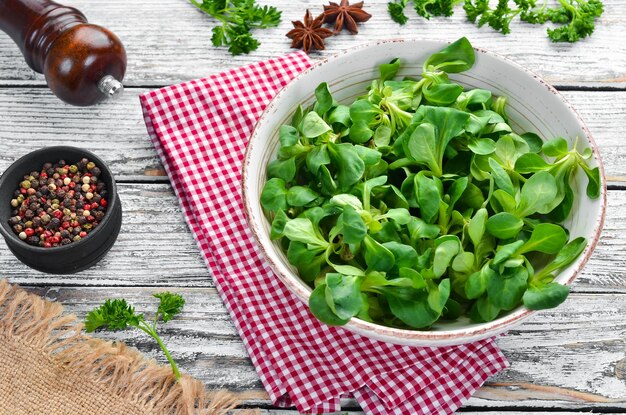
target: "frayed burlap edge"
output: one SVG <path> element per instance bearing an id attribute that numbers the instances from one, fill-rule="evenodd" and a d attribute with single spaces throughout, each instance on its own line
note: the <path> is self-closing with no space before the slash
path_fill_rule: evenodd
<path id="1" fill-rule="evenodd" d="M 120 342 L 113 343 L 92 337 L 82 332 L 83 326 L 74 315 L 64 315 L 62 304 L 48 301 L 0 279 L 0 335 L 6 340 L 34 350 L 45 355 L 51 363 L 79 378 L 87 379 L 108 391 L 113 398 L 125 400 L 149 414 L 162 414 L 185 415 L 191 414 L 222 415 L 233 409 L 238 402 L 234 394 L 222 391 L 207 391 L 202 383 L 188 375 L 183 375 L 178 383 L 169 366 L 161 366 Z M 252 414 L 257 411 L 245 411 Z"/>

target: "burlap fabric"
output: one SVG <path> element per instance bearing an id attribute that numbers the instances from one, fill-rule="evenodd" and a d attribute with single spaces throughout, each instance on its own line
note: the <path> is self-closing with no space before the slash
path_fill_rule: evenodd
<path id="1" fill-rule="evenodd" d="M 73 315 L 64 315 L 62 306 L 25 291 L 2 280 L 0 284 L 0 414 L 20 415 L 51 414 L 57 415 L 172 414 L 224 414 L 236 404 L 233 396 L 225 392 L 207 392 L 201 382 L 188 376 L 184 376 L 177 383 L 169 366 L 160 366 L 121 343 L 113 343 L 91 337 L 82 333 L 82 326 Z"/>

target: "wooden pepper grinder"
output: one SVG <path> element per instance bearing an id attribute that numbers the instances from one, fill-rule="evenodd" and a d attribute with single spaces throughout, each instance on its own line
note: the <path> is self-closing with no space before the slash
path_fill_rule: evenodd
<path id="1" fill-rule="evenodd" d="M 29 66 L 35 71 L 44 74 L 49 87 L 57 97 L 70 104 L 80 106 L 87 106 L 95 104 L 107 98 L 119 95 L 123 89 L 122 82 L 126 68 L 126 52 L 119 38 L 112 32 L 102 27 L 87 23 L 86 17 L 77 9 L 61 5 L 49 0 L 0 0 L 0 29 L 8 34 L 20 48 Z"/>

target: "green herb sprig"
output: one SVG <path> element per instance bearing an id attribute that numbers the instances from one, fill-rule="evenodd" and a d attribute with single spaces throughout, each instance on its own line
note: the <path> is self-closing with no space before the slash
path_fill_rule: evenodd
<path id="1" fill-rule="evenodd" d="M 497 0 L 496 5 L 492 6 L 489 0 L 463 0 L 467 19 L 480 27 L 487 25 L 495 30 L 504 34 L 510 33 L 510 24 L 519 14 L 520 20 L 533 24 L 542 24 L 550 22 L 562 25 L 547 29 L 548 38 L 554 42 L 575 42 L 591 35 L 595 28 L 596 19 L 602 15 L 604 9 L 603 4 L 600 0 L 559 0 L 559 7 L 547 7 L 547 3 L 540 7 L 536 6 L 536 0 Z M 432 16 L 452 16 L 454 7 L 462 0 L 413 0 L 413 5 L 418 15 L 428 19 Z M 410 0 L 395 0 L 388 3 L 388 9 L 391 19 L 402 25 L 409 21 L 404 11 Z"/>
<path id="2" fill-rule="evenodd" d="M 266 28 L 278 26 L 281 19 L 281 12 L 275 7 L 257 5 L 255 0 L 190 0 L 192 4 L 221 23 L 213 28 L 211 41 L 215 47 L 228 46 L 228 50 L 232 55 L 246 54 L 257 49 L 260 44 L 252 35 L 251 31 L 256 28 Z"/>
<path id="3" fill-rule="evenodd" d="M 413 0 L 413 5 L 415 10 L 418 15 L 429 20 L 431 16 L 452 16 L 454 7 L 464 0 Z M 404 11 L 410 0 L 399 0 L 397 1 L 388 2 L 388 10 L 392 19 L 402 25 L 406 23 L 409 20 Z"/>
<path id="4" fill-rule="evenodd" d="M 563 25 L 552 29 L 547 29 L 548 37 L 555 42 L 575 42 L 592 34 L 595 28 L 595 20 L 602 15 L 604 8 L 603 3 L 599 0 L 559 0 L 560 7 L 550 8 L 543 7 L 536 9 L 529 8 L 521 13 L 521 20 L 535 24 L 541 24 L 548 21 Z"/>
<path id="5" fill-rule="evenodd" d="M 88 313 L 85 322 L 85 331 L 92 332 L 101 328 L 113 331 L 126 329 L 129 327 L 135 327 L 143 331 L 155 340 L 163 351 L 171 366 L 176 379 L 180 379 L 180 372 L 169 351 L 157 333 L 157 323 L 160 319 L 164 324 L 170 321 L 173 317 L 181 312 L 185 302 L 184 298 L 178 294 L 174 294 L 169 292 L 163 292 L 152 295 L 160 300 L 160 302 L 152 322 L 147 322 L 143 314 L 137 314 L 132 306 L 127 303 L 125 299 L 107 299 L 104 304 Z"/>
<path id="6" fill-rule="evenodd" d="M 557 273 L 572 263 L 587 246 L 584 237 L 571 240 L 563 222 L 570 217 L 576 196 L 569 184 L 579 172 L 587 176 L 587 197 L 599 198 L 601 182 L 598 168 L 589 168 L 590 148 L 580 152 L 561 136 L 545 141 L 532 132 L 517 133 L 511 128 L 506 111 L 506 98 L 484 89 L 466 90 L 447 75 L 467 71 L 474 65 L 475 56 L 469 40 L 462 38 L 426 59 L 420 79 L 395 79 L 402 63 L 397 59 L 380 66 L 380 78 L 373 81 L 366 92 L 350 105 L 338 104 L 324 82 L 315 89 L 316 103 L 310 108 L 297 108 L 289 125 L 280 126 L 278 158 L 269 163 L 260 202 L 271 222 L 270 238 L 280 241 L 289 262 L 296 267 L 301 278 L 313 288 L 308 307 L 319 320 L 331 325 L 344 325 L 353 317 L 393 327 L 424 329 L 441 320 L 454 320 L 464 314 L 476 322 L 490 321 L 522 304 L 533 310 L 555 307 L 566 299 L 569 288 L 554 282 Z"/>

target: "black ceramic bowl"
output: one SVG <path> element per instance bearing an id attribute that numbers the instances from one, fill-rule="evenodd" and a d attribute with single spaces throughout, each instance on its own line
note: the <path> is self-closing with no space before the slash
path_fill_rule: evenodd
<path id="1" fill-rule="evenodd" d="M 122 209 L 113 175 L 102 159 L 87 150 L 66 146 L 58 146 L 39 149 L 22 157 L 11 165 L 0 177 L 0 231 L 12 253 L 23 263 L 39 271 L 56 274 L 66 274 L 78 272 L 88 268 L 95 264 L 105 256 L 116 240 L 120 230 L 122 221 Z M 108 205 L 106 213 L 99 225 L 85 238 L 77 242 L 58 247 L 48 248 L 32 246 L 19 239 L 12 229 L 8 222 L 10 218 L 12 209 L 10 203 L 14 192 L 18 187 L 24 176 L 34 170 L 39 171 L 43 165 L 48 162 L 55 163 L 62 159 L 69 164 L 78 163 L 84 157 L 94 162 L 101 170 L 100 180 L 105 181 L 108 194 L 107 199 Z"/>

